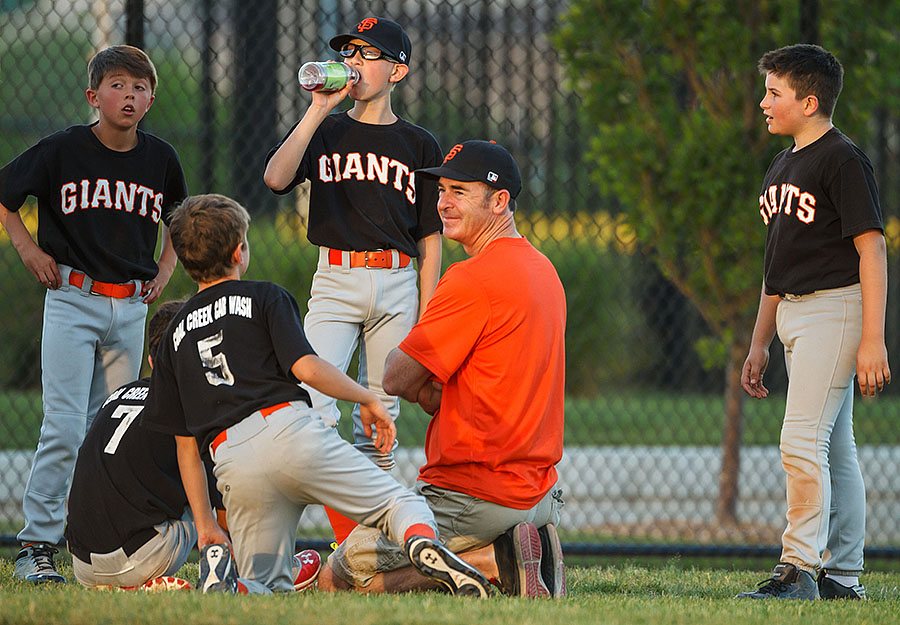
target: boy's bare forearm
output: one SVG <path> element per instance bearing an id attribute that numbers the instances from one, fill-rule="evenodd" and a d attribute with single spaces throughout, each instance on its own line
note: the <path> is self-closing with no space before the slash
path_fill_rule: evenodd
<path id="1" fill-rule="evenodd" d="M 853 239 L 860 257 L 859 271 L 862 296 L 862 341 L 884 342 L 885 313 L 887 294 L 887 263 L 886 248 L 884 238 L 880 231 L 869 231 Z"/>
<path id="2" fill-rule="evenodd" d="M 320 357 L 311 354 L 301 358 L 294 363 L 291 370 L 294 376 L 299 380 L 311 386 L 318 391 L 331 397 L 338 399 L 361 404 L 367 404 L 373 401 L 377 401 L 377 397 L 372 392 L 355 382 L 338 369 Z"/>
<path id="3" fill-rule="evenodd" d="M 327 116 L 330 110 L 312 103 L 301 120 L 288 137 L 268 162 L 264 175 L 264 180 L 267 186 L 276 191 L 282 190 L 292 182 L 302 159 L 317 128 Z"/>
<path id="4" fill-rule="evenodd" d="M 421 239 L 417 243 L 419 254 L 417 265 L 419 277 L 419 318 L 421 318 L 436 287 L 440 277 L 442 251 L 441 246 L 441 233 L 434 233 Z"/>

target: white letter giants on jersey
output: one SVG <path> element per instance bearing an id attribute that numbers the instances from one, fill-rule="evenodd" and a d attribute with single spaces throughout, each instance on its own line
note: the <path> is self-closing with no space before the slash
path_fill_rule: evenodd
<path id="1" fill-rule="evenodd" d="M 771 185 L 759 198 L 760 213 L 765 224 L 769 225 L 770 218 L 781 211 L 784 215 L 794 215 L 802 222 L 806 224 L 814 223 L 815 215 L 816 197 L 810 193 L 802 191 L 795 185 L 788 183 L 783 183 L 779 185 Z"/>
<path id="2" fill-rule="evenodd" d="M 396 160 L 383 156 L 378 156 L 372 153 L 367 153 L 364 160 L 360 153 L 355 152 L 344 155 L 338 153 L 320 156 L 318 160 L 318 176 L 320 181 L 325 183 L 338 182 L 343 180 L 366 181 L 377 182 L 386 186 L 391 186 L 398 191 L 403 192 L 406 199 L 410 204 L 415 204 L 415 177 L 409 166 Z"/>
<path id="3" fill-rule="evenodd" d="M 77 209 L 111 209 L 133 213 L 137 207 L 137 215 L 144 217 L 149 216 L 155 224 L 161 219 L 164 194 L 142 185 L 117 180 L 111 185 L 109 180 L 99 179 L 94 181 L 82 179 L 79 183 L 68 182 L 60 186 L 60 205 L 63 214 L 71 214 Z"/>

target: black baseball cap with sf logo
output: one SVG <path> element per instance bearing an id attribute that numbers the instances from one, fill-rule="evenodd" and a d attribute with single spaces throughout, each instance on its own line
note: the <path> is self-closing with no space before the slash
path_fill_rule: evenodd
<path id="1" fill-rule="evenodd" d="M 374 17 L 367 17 L 360 22 L 351 32 L 335 36 L 329 42 L 330 47 L 338 52 L 343 45 L 354 39 L 359 39 L 376 47 L 393 60 L 408 65 L 411 52 L 411 44 L 410 39 L 399 24 L 386 18 Z"/>
<path id="2" fill-rule="evenodd" d="M 522 186 L 519 170 L 511 154 L 504 148 L 494 141 L 471 140 L 452 146 L 441 166 L 416 170 L 415 174 L 430 178 L 445 178 L 462 182 L 482 182 L 494 188 L 507 190 L 513 200 L 518 196 Z"/>

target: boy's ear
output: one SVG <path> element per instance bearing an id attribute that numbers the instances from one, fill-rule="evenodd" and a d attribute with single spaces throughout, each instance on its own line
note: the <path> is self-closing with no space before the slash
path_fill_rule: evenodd
<path id="1" fill-rule="evenodd" d="M 397 83 L 401 81 L 408 73 L 409 69 L 408 65 L 397 63 L 395 63 L 393 67 L 392 72 L 388 80 L 393 83 Z"/>
<path id="2" fill-rule="evenodd" d="M 93 108 L 98 109 L 99 107 L 99 102 L 97 98 L 97 94 L 96 90 L 90 89 L 91 88 L 85 90 L 85 96 L 88 102 Z"/>
<path id="3" fill-rule="evenodd" d="M 243 252 L 243 241 L 236 246 L 231 256 L 231 263 L 232 267 L 236 267 L 240 266 L 242 260 Z"/>
<path id="4" fill-rule="evenodd" d="M 817 113 L 819 108 L 819 104 L 817 96 L 810 94 L 804 98 L 804 108 L 803 112 L 804 116 L 809 117 Z"/>

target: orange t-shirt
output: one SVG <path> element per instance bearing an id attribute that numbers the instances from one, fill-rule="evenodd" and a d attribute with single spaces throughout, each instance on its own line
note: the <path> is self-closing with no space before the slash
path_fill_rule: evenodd
<path id="1" fill-rule="evenodd" d="M 419 480 L 516 509 L 528 509 L 537 503 L 558 480 L 554 465 L 561 459 L 563 447 L 565 354 L 564 343 L 566 311 L 564 290 L 552 263 L 524 238 L 499 238 L 474 257 L 451 266 L 440 281 L 423 317 L 400 345 L 400 349 L 430 370 L 443 385 L 440 408 L 428 426 L 425 447 L 427 462 L 420 470 Z"/>

